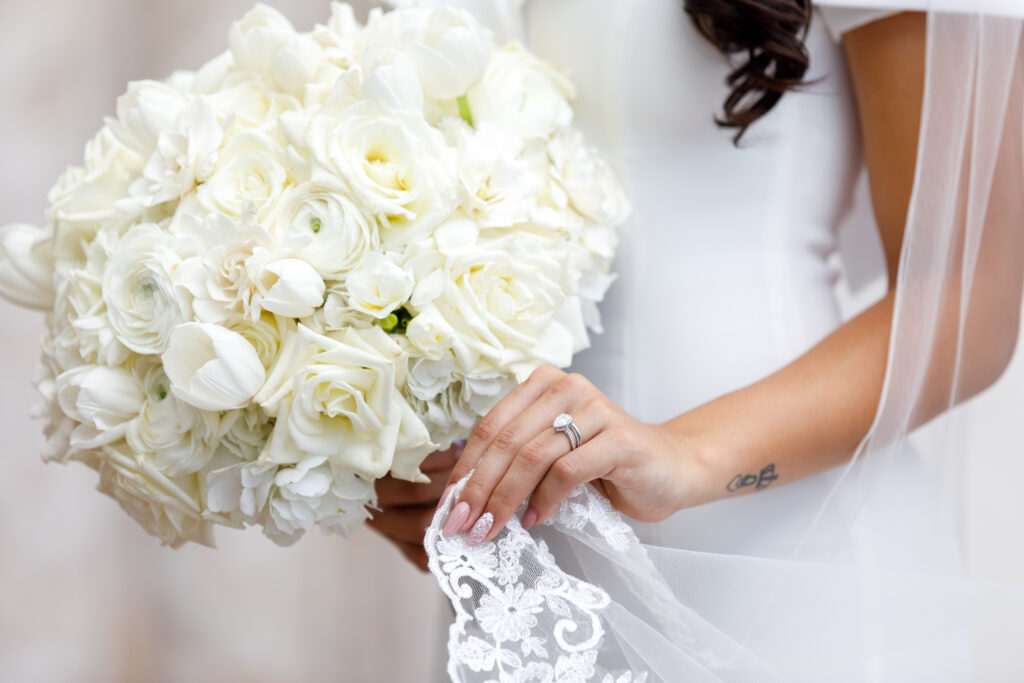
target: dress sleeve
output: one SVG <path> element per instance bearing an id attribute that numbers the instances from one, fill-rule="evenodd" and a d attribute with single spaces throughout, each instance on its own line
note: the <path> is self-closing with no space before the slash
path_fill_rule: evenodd
<path id="1" fill-rule="evenodd" d="M 835 41 L 840 43 L 843 34 L 859 27 L 880 19 L 897 14 L 904 10 L 873 8 L 869 9 L 850 7 L 827 6 L 819 2 L 818 6 L 819 16 L 824 22 Z"/>

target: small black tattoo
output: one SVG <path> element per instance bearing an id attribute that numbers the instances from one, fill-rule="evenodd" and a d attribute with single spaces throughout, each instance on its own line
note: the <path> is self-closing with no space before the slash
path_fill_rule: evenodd
<path id="1" fill-rule="evenodd" d="M 759 474 L 738 474 L 731 480 L 727 486 L 727 490 L 732 492 L 747 486 L 753 486 L 758 490 L 768 487 L 773 482 L 779 477 L 776 473 L 774 464 L 770 464 L 762 469 Z"/>

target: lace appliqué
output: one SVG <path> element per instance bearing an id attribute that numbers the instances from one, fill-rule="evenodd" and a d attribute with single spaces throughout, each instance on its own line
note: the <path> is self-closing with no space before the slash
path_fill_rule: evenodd
<path id="1" fill-rule="evenodd" d="M 439 510 L 425 538 L 430 568 L 455 609 L 456 617 L 449 630 L 449 653 L 448 672 L 454 682 L 477 681 L 484 683 L 645 683 L 648 673 L 612 669 L 601 665 L 600 647 L 606 634 L 600 613 L 611 604 L 610 596 L 601 588 L 567 574 L 559 568 L 546 543 L 523 530 L 517 514 L 494 540 L 470 548 L 463 533 L 447 539 L 440 535 L 440 528 L 465 481 L 456 485 Z M 625 550 L 637 540 L 630 527 L 602 496 L 588 486 L 579 487 L 544 524 L 599 535 L 616 550 Z"/>

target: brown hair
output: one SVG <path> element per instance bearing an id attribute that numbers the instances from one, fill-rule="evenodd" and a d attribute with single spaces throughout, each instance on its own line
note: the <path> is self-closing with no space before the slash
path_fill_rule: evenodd
<path id="1" fill-rule="evenodd" d="M 725 79 L 731 90 L 724 102 L 722 116 L 714 119 L 719 126 L 737 130 L 733 140 L 737 144 L 749 126 L 769 112 L 786 92 L 800 85 L 809 65 L 809 57 L 804 41 L 811 18 L 811 0 L 684 0 L 684 9 L 691 18 L 699 32 L 727 56 L 742 56 Z"/>

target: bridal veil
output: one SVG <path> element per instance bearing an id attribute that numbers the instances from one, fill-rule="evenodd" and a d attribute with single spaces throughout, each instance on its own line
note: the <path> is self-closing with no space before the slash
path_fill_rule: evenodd
<path id="1" fill-rule="evenodd" d="M 915 181 L 900 260 L 886 379 L 873 425 L 829 492 L 807 518 L 805 535 L 785 560 L 707 553 L 640 544 L 629 526 L 591 487 L 580 487 L 549 522 L 526 533 L 514 518 L 495 541 L 470 549 L 460 537 L 442 538 L 438 532 L 459 487 L 444 501 L 426 538 L 431 568 L 457 612 L 450 632 L 448 673 L 457 681 L 942 681 L 969 680 L 981 669 L 993 680 L 1011 680 L 1024 670 L 992 671 L 975 663 L 979 649 L 1017 646 L 1024 635 L 1024 587 L 970 578 L 959 554 L 964 468 L 969 459 L 1021 457 L 1022 426 L 1016 410 L 986 403 L 991 392 L 980 391 L 1003 373 L 1017 344 L 1024 270 L 1024 5 L 1018 0 L 830 0 L 819 4 L 885 10 L 911 9 L 928 11 L 927 73 Z M 488 3 L 488 19 L 497 32 L 516 36 L 518 1 Z M 972 417 L 979 412 L 1007 416 L 998 439 L 967 441 Z M 913 453 L 925 465 L 917 475 L 933 478 L 930 488 L 908 486 L 892 463 Z M 1006 520 L 1002 533 L 1019 534 L 1018 520 Z"/>

